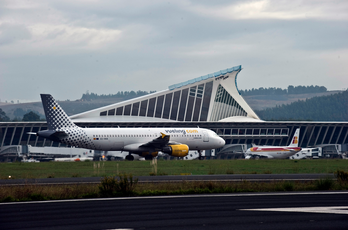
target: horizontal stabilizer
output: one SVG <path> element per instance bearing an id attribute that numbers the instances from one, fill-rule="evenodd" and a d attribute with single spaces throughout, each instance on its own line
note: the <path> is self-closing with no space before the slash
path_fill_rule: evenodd
<path id="1" fill-rule="evenodd" d="M 37 133 L 33 132 L 28 132 L 25 134 L 32 135 L 37 135 Z"/>
<path id="2" fill-rule="evenodd" d="M 41 137 L 43 137 L 54 141 L 58 141 L 57 142 L 64 138 L 68 137 L 68 134 L 63 131 L 47 130 L 43 130 L 45 131 L 40 131 L 36 134 Z"/>

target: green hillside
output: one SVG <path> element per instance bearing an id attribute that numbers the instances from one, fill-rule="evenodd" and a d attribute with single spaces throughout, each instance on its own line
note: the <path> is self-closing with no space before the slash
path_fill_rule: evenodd
<path id="1" fill-rule="evenodd" d="M 318 121 L 348 121 L 348 91 L 343 91 L 343 92 L 332 95 L 312 98 L 301 101 L 294 102 L 288 105 L 283 105 L 277 106 L 273 108 L 269 108 L 262 110 L 254 110 L 262 120 L 295 120 Z"/>

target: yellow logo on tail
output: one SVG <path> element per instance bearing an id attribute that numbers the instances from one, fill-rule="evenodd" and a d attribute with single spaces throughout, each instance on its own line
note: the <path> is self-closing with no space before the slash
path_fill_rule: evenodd
<path id="1" fill-rule="evenodd" d="M 293 144 L 297 144 L 298 142 L 298 137 L 294 137 L 292 145 Z"/>

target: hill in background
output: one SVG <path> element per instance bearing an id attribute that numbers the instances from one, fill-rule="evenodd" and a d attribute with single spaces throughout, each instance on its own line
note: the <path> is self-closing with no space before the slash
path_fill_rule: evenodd
<path id="1" fill-rule="evenodd" d="M 282 105 L 287 105 L 300 100 L 300 101 L 304 101 L 311 98 L 316 97 L 326 96 L 336 94 L 341 92 L 343 91 L 325 91 L 327 92 L 315 93 L 294 94 L 274 95 L 256 95 L 244 96 L 242 95 L 245 100 L 253 110 L 263 110 L 267 108 L 270 108 Z"/>
<path id="2" fill-rule="evenodd" d="M 329 114 L 339 114 L 344 113 L 344 105 L 347 111 L 348 106 L 345 100 L 347 96 L 346 92 L 338 91 L 327 91 L 325 87 L 315 87 L 311 86 L 307 87 L 300 86 L 294 87 L 289 85 L 288 89 L 271 88 L 265 89 L 264 88 L 241 91 L 242 96 L 245 100 L 258 115 L 262 120 L 295 120 L 332 121 L 335 119 L 339 119 L 338 121 L 348 120 L 344 115 L 333 116 Z M 92 93 L 87 93 L 82 95 L 81 99 L 74 101 L 59 101 L 59 103 L 69 116 L 98 108 L 116 103 L 133 98 L 148 94 L 148 92 L 142 91 L 132 91 L 128 92 L 118 92 L 117 94 L 99 95 Z M 41 102 L 34 102 L 32 103 L 23 103 L 17 104 L 1 103 L 0 107 L 12 121 L 13 119 L 22 120 L 24 114 L 32 111 L 40 115 L 41 118 L 44 119 L 44 112 Z M 338 95 L 342 95 L 330 99 L 325 97 Z M 324 102 L 317 102 L 323 97 Z M 317 98 L 313 101 L 311 101 L 312 98 Z M 325 106 L 325 103 L 331 103 Z M 310 105 L 314 103 L 318 105 Z"/>
<path id="3" fill-rule="evenodd" d="M 271 108 L 269 108 L 262 110 L 257 110 L 255 111 L 262 120 L 281 120 L 285 121 L 294 120 L 321 121 L 348 121 L 348 91 L 342 91 L 342 92 L 335 94 L 327 96 L 315 97 L 309 99 L 303 100 L 299 100 L 290 104 L 286 105 L 285 104 Z"/>

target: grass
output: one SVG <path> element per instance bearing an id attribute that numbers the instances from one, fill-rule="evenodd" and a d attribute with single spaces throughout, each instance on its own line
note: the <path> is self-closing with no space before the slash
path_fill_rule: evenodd
<path id="1" fill-rule="evenodd" d="M 123 196 L 141 196 L 197 194 L 224 193 L 253 192 L 270 192 L 293 191 L 335 190 L 348 190 L 348 183 L 340 183 L 334 180 L 326 178 L 314 181 L 305 182 L 287 181 L 265 182 L 251 182 L 247 181 L 239 182 L 198 182 L 200 181 L 189 182 L 185 181 L 173 183 L 139 183 L 127 176 L 120 179 L 113 179 L 109 177 L 104 177 L 100 184 L 58 185 L 41 185 L 31 184 L 19 186 L 2 186 L 0 193 L 0 202 L 28 201 L 39 200 L 77 199 L 84 198 L 114 197 Z M 125 178 L 129 181 L 125 183 Z"/>
<path id="2" fill-rule="evenodd" d="M 157 165 L 157 175 L 174 175 L 187 174 L 198 175 L 221 174 L 282 174 L 305 173 L 333 173 L 337 170 L 348 171 L 348 161 L 341 159 L 298 160 L 294 161 L 290 160 L 261 159 L 259 160 L 207 160 L 203 161 L 195 160 L 191 161 L 173 160 L 172 161 L 158 160 Z M 12 163 L 2 163 L 0 166 L 0 179 L 8 179 L 10 175 L 12 179 L 50 178 L 79 177 L 98 177 L 115 175 L 120 173 L 132 174 L 134 176 L 147 176 L 153 173 L 153 165 L 147 161 L 135 161 L 131 162 L 125 161 L 110 161 L 106 162 L 53 162 L 29 163 L 22 163 L 18 162 Z"/>

